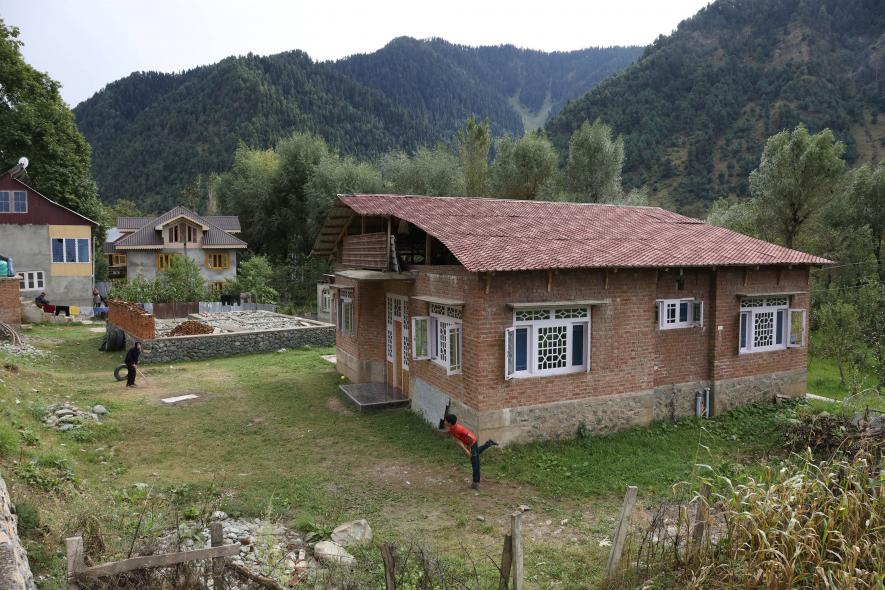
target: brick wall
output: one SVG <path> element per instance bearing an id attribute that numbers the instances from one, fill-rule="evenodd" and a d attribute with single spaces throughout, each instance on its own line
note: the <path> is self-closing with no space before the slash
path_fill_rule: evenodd
<path id="1" fill-rule="evenodd" d="M 12 325 L 21 325 L 21 308 L 19 286 L 19 279 L 5 277 L 0 279 L 0 321 Z"/>
<path id="2" fill-rule="evenodd" d="M 693 390 L 713 382 L 728 380 L 736 389 L 744 379 L 777 374 L 790 376 L 791 384 L 780 388 L 802 389 L 804 382 L 795 376 L 806 369 L 807 348 L 738 355 L 738 333 L 741 295 L 792 292 L 790 307 L 808 309 L 808 269 L 686 269 L 680 274 L 678 269 L 563 270 L 554 272 L 549 284 L 546 270 L 491 274 L 486 294 L 486 274 L 468 273 L 460 267 L 431 267 L 410 268 L 416 282 L 362 282 L 355 286 L 357 329 L 354 337 L 338 336 L 338 346 L 355 357 L 384 361 L 385 292 L 410 294 L 410 317 L 427 314 L 428 305 L 413 296 L 426 295 L 464 301 L 462 341 L 463 375 L 447 376 L 444 369 L 431 361 L 410 361 L 411 376 L 479 413 L 641 392 L 672 392 L 680 414 L 693 410 Z M 513 325 L 513 311 L 508 302 L 603 300 L 608 302 L 591 307 L 591 371 L 540 377 L 504 379 L 504 329 Z M 704 301 L 703 326 L 659 331 L 655 320 L 656 299 L 695 298 Z M 666 413 L 658 407 L 654 415 Z"/>
<path id="3" fill-rule="evenodd" d="M 143 340 L 150 340 L 154 339 L 156 334 L 155 325 L 155 318 L 150 314 L 133 304 L 119 301 L 109 301 L 108 321 L 136 338 Z"/>

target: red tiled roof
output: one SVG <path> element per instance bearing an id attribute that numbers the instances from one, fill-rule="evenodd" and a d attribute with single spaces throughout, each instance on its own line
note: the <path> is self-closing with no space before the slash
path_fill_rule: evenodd
<path id="1" fill-rule="evenodd" d="M 329 219 L 341 219 L 350 210 L 358 215 L 391 216 L 410 222 L 440 240 L 469 271 L 477 272 L 564 268 L 718 266 L 789 264 L 803 265 L 829 264 L 826 259 L 773 244 L 659 208 L 575 203 L 451 197 L 432 197 L 389 195 L 339 195 L 336 205 L 330 212 Z M 314 252 L 319 255 L 330 254 L 333 246 L 326 233 L 319 236 Z"/>

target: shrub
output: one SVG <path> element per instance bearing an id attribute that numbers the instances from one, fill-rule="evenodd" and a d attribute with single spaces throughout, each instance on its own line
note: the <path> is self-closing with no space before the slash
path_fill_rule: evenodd
<path id="1" fill-rule="evenodd" d="M 278 292 L 271 285 L 273 274 L 273 269 L 267 258 L 263 256 L 255 256 L 240 264 L 236 285 L 240 292 L 250 292 L 254 303 L 272 303 L 277 300 Z"/>

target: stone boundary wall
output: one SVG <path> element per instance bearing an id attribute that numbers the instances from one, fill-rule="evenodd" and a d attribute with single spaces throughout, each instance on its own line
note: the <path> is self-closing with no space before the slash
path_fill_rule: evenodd
<path id="1" fill-rule="evenodd" d="M 25 550 L 20 541 L 17 530 L 17 520 L 8 490 L 2 477 L 0 477 L 0 590 L 34 590 L 36 587 Z"/>
<path id="2" fill-rule="evenodd" d="M 165 363 L 175 361 L 200 360 L 238 355 L 277 351 L 282 348 L 299 348 L 307 346 L 333 346 L 335 342 L 335 326 L 330 324 L 281 329 L 170 337 L 155 339 L 141 339 L 109 321 L 107 325 L 108 334 L 115 330 L 124 332 L 127 350 L 137 340 L 142 342 L 143 349 L 140 361 L 144 363 Z"/>
<path id="3" fill-rule="evenodd" d="M 150 340 L 155 338 L 156 332 L 154 316 L 144 311 L 134 304 L 117 301 L 109 301 L 108 321 L 139 340 Z"/>
<path id="4" fill-rule="evenodd" d="M 21 309 L 19 283 L 19 279 L 15 277 L 4 277 L 0 279 L 0 321 L 11 325 L 16 326 L 21 324 Z"/>

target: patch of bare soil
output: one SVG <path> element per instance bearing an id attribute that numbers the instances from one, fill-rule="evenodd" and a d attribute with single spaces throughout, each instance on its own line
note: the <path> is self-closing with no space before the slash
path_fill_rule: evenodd
<path id="1" fill-rule="evenodd" d="M 339 398 L 333 396 L 328 398 L 326 405 L 327 409 L 335 413 L 346 416 L 353 416 L 354 412 L 349 408 L 344 405 Z"/>

